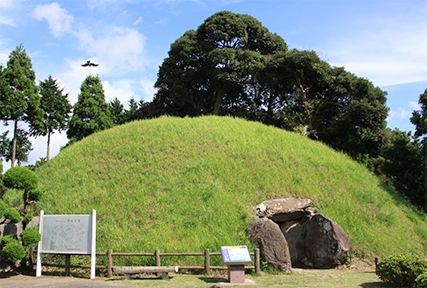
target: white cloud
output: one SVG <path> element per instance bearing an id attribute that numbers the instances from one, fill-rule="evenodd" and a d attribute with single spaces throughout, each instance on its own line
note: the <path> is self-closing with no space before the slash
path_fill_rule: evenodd
<path id="1" fill-rule="evenodd" d="M 60 5 L 56 2 L 44 5 L 39 5 L 35 8 L 31 14 L 33 17 L 40 21 L 43 19 L 46 19 L 49 25 L 51 31 L 53 35 L 57 37 L 61 35 L 62 33 L 71 31 L 71 24 L 74 20 L 73 16 L 67 13 L 66 9 L 60 7 Z"/>
<path id="2" fill-rule="evenodd" d="M 355 23 L 359 28 L 354 31 L 349 31 L 346 36 L 342 37 L 338 40 L 331 42 L 328 55 L 331 56 L 331 64 L 337 66 L 344 66 L 347 70 L 352 72 L 361 77 L 369 79 L 377 86 L 385 86 L 413 82 L 425 81 L 427 78 L 427 27 L 425 20 L 427 13 L 424 11 L 420 11 L 411 20 L 397 14 L 386 17 L 371 19 L 365 19 L 366 23 Z"/>
<path id="3" fill-rule="evenodd" d="M 110 83 L 109 81 L 104 81 L 102 82 L 105 94 L 106 102 L 110 102 L 115 98 L 117 97 L 124 106 L 128 103 L 131 98 L 135 98 L 135 94 L 133 90 L 133 87 L 135 87 L 135 80 L 124 79 L 122 80 L 114 81 Z"/>
<path id="4" fill-rule="evenodd" d="M 412 111 L 405 110 L 404 108 L 400 107 L 399 106 L 398 111 L 391 110 L 389 111 L 389 115 L 387 119 L 387 121 L 391 121 L 389 120 L 396 118 L 400 119 L 404 119 L 408 118 L 412 115 Z"/>
<path id="5" fill-rule="evenodd" d="M 133 23 L 134 26 L 135 24 L 135 26 L 143 21 L 143 19 L 141 16 Z"/>
<path id="6" fill-rule="evenodd" d="M 116 27 L 109 31 L 107 35 L 96 39 L 86 44 L 87 50 L 91 54 L 96 55 L 96 57 L 100 62 L 100 68 L 103 64 L 108 71 L 104 71 L 110 74 L 122 73 L 127 70 L 134 70 L 143 68 L 144 62 L 143 56 L 146 39 L 144 35 L 133 29 Z"/>
<path id="7" fill-rule="evenodd" d="M 4 15 L 1 15 L 0 16 L 0 24 L 3 24 L 11 26 L 16 26 L 15 21 L 14 22 L 12 18 L 10 18 L 10 13 L 9 15 L 8 14 L 8 11 L 13 9 L 15 4 L 17 4 L 15 0 L 0 0 L 0 13 Z M 5 16 L 5 15 L 8 15 L 9 16 Z"/>
<path id="8" fill-rule="evenodd" d="M 409 103 L 409 107 L 413 110 L 421 110 L 421 107 L 419 103 L 415 101 L 410 101 Z"/>
<path id="9" fill-rule="evenodd" d="M 145 79 L 141 79 L 140 82 L 142 86 L 143 96 L 144 101 L 152 101 L 153 98 L 158 89 L 154 88 L 154 86 L 155 82 L 151 80 L 147 79 L 143 78 Z"/>

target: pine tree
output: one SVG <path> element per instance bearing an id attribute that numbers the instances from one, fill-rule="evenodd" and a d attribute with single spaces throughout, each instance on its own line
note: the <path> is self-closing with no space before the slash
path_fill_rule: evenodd
<path id="1" fill-rule="evenodd" d="M 67 136 L 70 140 L 70 144 L 79 141 L 96 132 L 104 130 L 113 127 L 113 123 L 110 111 L 109 106 L 105 101 L 104 91 L 99 76 L 88 75 L 82 84 L 81 88 L 81 92 L 78 96 L 78 101 L 74 104 L 73 114 L 68 126 Z"/>
<path id="2" fill-rule="evenodd" d="M 9 121 L 14 121 L 14 130 L 12 144 L 11 166 L 14 167 L 15 161 L 16 145 L 18 126 L 19 121 L 28 122 L 32 126 L 42 119 L 42 111 L 40 108 L 40 98 L 38 94 L 38 88 L 35 82 L 35 73 L 32 69 L 32 63 L 21 43 L 21 45 L 14 50 L 10 54 L 6 69 L 0 68 L 0 119 L 6 122 Z"/>
<path id="3" fill-rule="evenodd" d="M 68 100 L 68 94 L 63 95 L 63 89 L 59 89 L 58 84 L 50 75 L 46 81 L 40 81 L 41 107 L 44 112 L 43 121 L 39 122 L 38 125 L 33 126 L 31 130 L 31 135 L 40 136 L 47 136 L 47 155 L 46 159 L 50 160 L 50 138 L 56 129 L 59 132 L 66 130 L 72 107 Z"/>

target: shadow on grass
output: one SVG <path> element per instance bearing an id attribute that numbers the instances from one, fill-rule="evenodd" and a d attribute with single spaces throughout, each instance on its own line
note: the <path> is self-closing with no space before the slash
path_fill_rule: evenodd
<path id="1" fill-rule="evenodd" d="M 199 277 L 200 280 L 205 282 L 209 284 L 213 284 L 223 282 L 226 280 L 223 278 L 219 278 L 203 277 Z"/>
<path id="2" fill-rule="evenodd" d="M 385 287 L 389 287 L 390 288 L 394 287 L 399 288 L 395 286 L 391 286 L 391 284 L 379 281 L 377 282 L 370 282 L 361 284 L 360 287 L 367 288 Z"/>

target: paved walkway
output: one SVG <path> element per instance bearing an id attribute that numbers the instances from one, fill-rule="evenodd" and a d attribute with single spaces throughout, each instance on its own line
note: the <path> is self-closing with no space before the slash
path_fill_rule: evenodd
<path id="1" fill-rule="evenodd" d="M 77 288 L 100 287 L 131 288 L 129 287 L 135 288 L 132 286 L 124 285 L 118 282 L 112 281 L 106 281 L 104 278 L 86 279 L 72 277 L 50 276 L 42 276 L 38 278 L 31 276 L 18 275 L 7 278 L 0 278 L 0 287 L 3 288 L 46 288 L 54 288 L 58 287 L 69 288 Z"/>

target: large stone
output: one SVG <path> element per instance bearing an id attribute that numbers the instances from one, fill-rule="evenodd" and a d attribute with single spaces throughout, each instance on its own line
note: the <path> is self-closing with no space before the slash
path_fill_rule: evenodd
<path id="1" fill-rule="evenodd" d="M 314 268 L 332 268 L 344 263 L 347 259 L 348 255 L 352 253 L 352 247 L 349 241 L 348 235 L 345 232 L 335 221 L 322 214 L 316 214 L 304 224 L 306 227 L 305 247 L 307 258 L 302 260 L 305 265 Z"/>
<path id="2" fill-rule="evenodd" d="M 260 248 L 261 260 L 265 261 L 276 269 L 287 273 L 291 273 L 291 259 L 287 242 L 279 226 L 271 220 L 267 218 L 262 218 L 254 221 L 247 227 L 245 231 L 254 245 Z"/>
<path id="3" fill-rule="evenodd" d="M 255 206 L 255 208 L 257 211 L 257 216 L 261 218 L 263 217 L 267 217 L 276 222 L 281 222 L 303 218 L 306 214 L 305 209 L 309 207 L 313 204 L 311 200 L 307 198 L 298 199 L 294 198 L 283 198 L 281 199 L 273 199 L 265 201 Z"/>
<path id="4" fill-rule="evenodd" d="M 285 237 L 287 241 L 291 258 L 292 263 L 292 267 L 297 268 L 305 268 L 301 261 L 306 255 L 305 248 L 305 233 L 306 235 L 305 227 L 298 221 L 289 221 L 283 222 L 280 226 L 281 230 Z"/>

